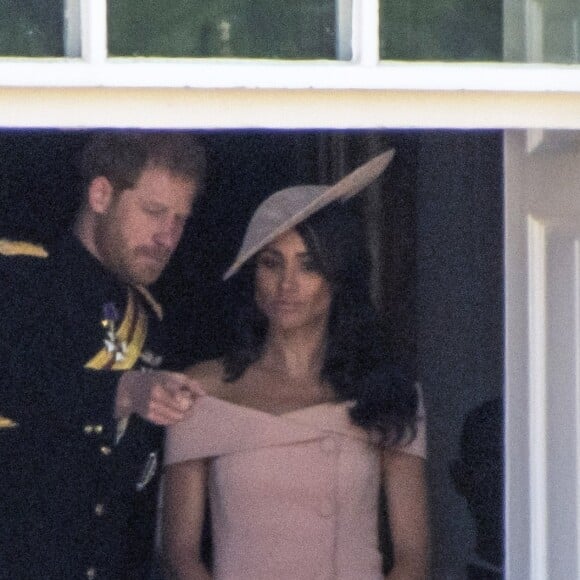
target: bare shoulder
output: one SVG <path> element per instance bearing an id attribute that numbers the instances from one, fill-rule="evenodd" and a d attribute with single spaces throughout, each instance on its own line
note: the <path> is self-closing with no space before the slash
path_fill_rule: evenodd
<path id="1" fill-rule="evenodd" d="M 207 394 L 221 398 L 223 392 L 225 383 L 224 376 L 224 368 L 222 359 L 211 359 L 191 366 L 185 369 L 184 373 L 190 377 L 200 382 Z"/>

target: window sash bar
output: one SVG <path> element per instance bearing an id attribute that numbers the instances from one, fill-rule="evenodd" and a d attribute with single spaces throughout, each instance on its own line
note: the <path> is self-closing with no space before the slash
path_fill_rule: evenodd
<path id="1" fill-rule="evenodd" d="M 443 91 L 525 92 L 530 93 L 580 93 L 580 65 L 539 65 L 504 63 L 431 63 L 421 62 L 407 63 L 383 61 L 376 66 L 363 66 L 340 61 L 293 62 L 237 61 L 187 60 L 114 58 L 98 65 L 81 60 L 0 58 L 0 87 L 70 88 L 75 87 L 145 88 L 250 89 L 301 89 Z"/>
<path id="2" fill-rule="evenodd" d="M 380 0 L 352 0 L 352 19 L 353 23 L 352 30 L 352 61 L 363 66 L 373 66 L 379 63 L 380 54 L 379 56 L 380 37 L 379 32 Z"/>
<path id="3" fill-rule="evenodd" d="M 81 31 L 81 37 L 82 57 L 84 61 L 93 64 L 100 64 L 106 61 L 108 54 L 107 9 L 107 0 L 68 0 L 69 2 L 79 4 Z"/>

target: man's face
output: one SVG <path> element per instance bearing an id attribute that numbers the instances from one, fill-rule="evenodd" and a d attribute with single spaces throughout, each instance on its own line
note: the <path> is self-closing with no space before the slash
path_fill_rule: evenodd
<path id="1" fill-rule="evenodd" d="M 162 273 L 178 244 L 190 213 L 197 189 L 197 184 L 170 172 L 166 168 L 152 166 L 144 169 L 134 186 L 117 193 L 111 193 L 106 203 L 98 208 L 94 243 L 97 257 L 104 265 L 121 279 L 131 284 L 147 286 L 155 282 Z"/>

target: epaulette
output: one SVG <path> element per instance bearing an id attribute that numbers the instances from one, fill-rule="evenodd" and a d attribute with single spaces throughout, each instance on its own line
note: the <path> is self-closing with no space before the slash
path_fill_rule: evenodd
<path id="1" fill-rule="evenodd" d="M 17 241 L 6 239 L 0 239 L 0 255 L 9 256 L 29 256 L 43 258 L 47 258 L 49 254 L 45 248 L 41 245 L 23 241 Z"/>
<path id="2" fill-rule="evenodd" d="M 18 423 L 15 422 L 7 417 L 0 415 L 0 430 L 5 429 L 10 429 L 18 427 Z"/>
<path id="3" fill-rule="evenodd" d="M 0 256 L 25 256 L 41 258 L 47 258 L 49 254 L 43 246 L 25 241 L 16 241 L 3 238 L 4 239 L 0 239 Z M 18 423 L 7 417 L 0 414 L 0 430 L 13 429 L 18 427 Z"/>

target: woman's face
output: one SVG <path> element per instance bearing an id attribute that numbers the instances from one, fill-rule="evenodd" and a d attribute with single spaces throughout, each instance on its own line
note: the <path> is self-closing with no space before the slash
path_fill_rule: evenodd
<path id="1" fill-rule="evenodd" d="M 256 261 L 255 288 L 255 299 L 258 307 L 268 319 L 271 328 L 278 328 L 286 330 L 308 326 L 326 325 L 332 297 L 329 283 L 316 268 L 313 258 L 299 233 L 295 230 L 290 230 L 267 245 L 258 255 Z"/>

